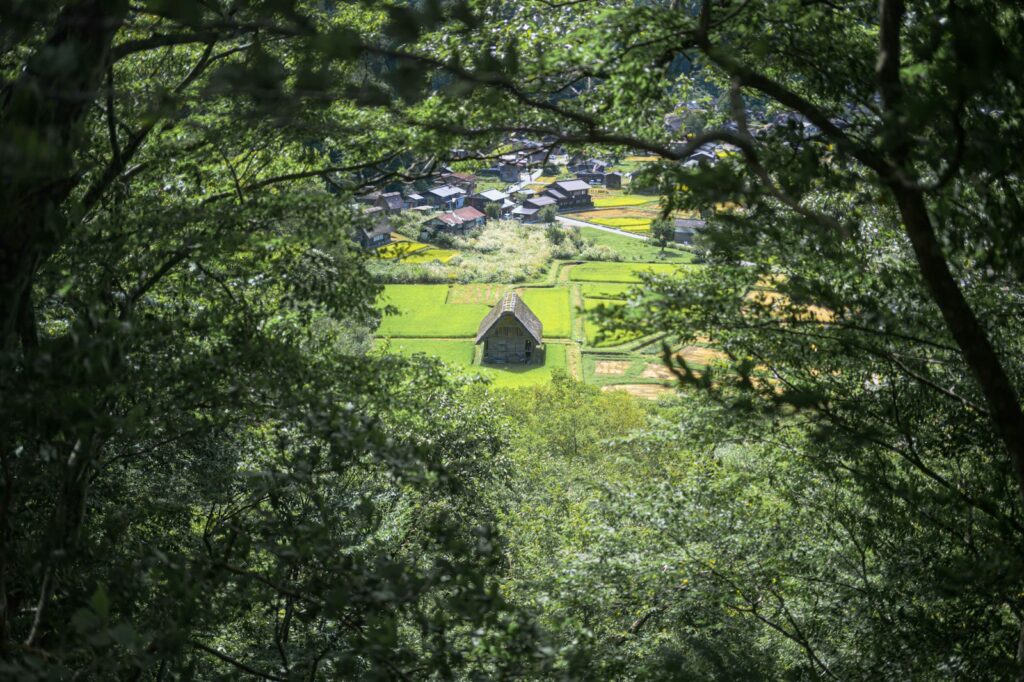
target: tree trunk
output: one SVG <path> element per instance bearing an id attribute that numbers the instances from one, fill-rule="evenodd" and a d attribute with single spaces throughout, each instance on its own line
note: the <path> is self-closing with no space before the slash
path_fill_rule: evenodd
<path id="1" fill-rule="evenodd" d="M 89 108 L 94 102 L 107 65 L 113 36 L 123 23 L 128 10 L 128 0 L 81 0 L 64 5 L 45 44 L 28 59 L 20 78 L 11 85 L 2 102 L 0 144 L 6 155 L 0 174 L 0 201 L 4 208 L 0 218 L 0 348 L 9 350 L 34 343 L 35 326 L 31 300 L 32 279 L 39 264 L 58 244 L 67 231 L 63 204 L 77 183 L 74 168 L 78 134 Z"/>
<path id="2" fill-rule="evenodd" d="M 980 386 L 990 411 L 992 422 L 1009 455 L 1022 497 L 1024 497 L 1024 418 L 1019 397 L 985 331 L 952 275 L 937 238 L 921 192 L 897 186 L 893 188 L 907 235 L 911 241 L 920 271 L 932 298 L 939 308 L 946 324 Z"/>

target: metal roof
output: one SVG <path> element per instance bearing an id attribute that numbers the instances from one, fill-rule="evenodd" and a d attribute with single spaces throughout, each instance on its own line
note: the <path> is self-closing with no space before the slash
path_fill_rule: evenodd
<path id="1" fill-rule="evenodd" d="M 568 180 L 564 181 L 557 181 L 548 187 L 554 187 L 561 191 L 565 191 L 570 192 L 590 189 L 590 185 L 584 181 L 580 180 Z"/>
<path id="2" fill-rule="evenodd" d="M 459 194 L 464 194 L 465 190 L 461 188 L 449 186 L 445 186 L 437 187 L 429 190 L 429 193 L 441 197 L 447 197 Z"/>

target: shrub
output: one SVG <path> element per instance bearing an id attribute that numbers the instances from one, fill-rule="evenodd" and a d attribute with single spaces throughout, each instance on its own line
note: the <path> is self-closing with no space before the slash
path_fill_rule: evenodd
<path id="1" fill-rule="evenodd" d="M 560 227 L 555 224 L 550 224 L 545 231 L 546 236 L 551 243 L 556 246 L 560 245 L 565 241 L 566 237 L 565 232 Z"/>
<path id="2" fill-rule="evenodd" d="M 606 261 L 615 262 L 619 261 L 623 258 L 617 251 L 606 245 L 601 245 L 591 244 L 581 251 L 579 257 L 584 260 L 595 261 Z"/>

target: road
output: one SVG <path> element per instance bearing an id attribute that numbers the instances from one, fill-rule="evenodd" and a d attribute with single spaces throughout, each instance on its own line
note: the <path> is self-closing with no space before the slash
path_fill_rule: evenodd
<path id="1" fill-rule="evenodd" d="M 542 175 L 542 170 L 534 170 L 524 174 L 520 173 L 520 182 L 511 185 L 506 189 L 506 193 L 510 194 L 519 191 Z M 526 175 L 527 179 L 523 180 L 523 175 Z"/>
<path id="2" fill-rule="evenodd" d="M 604 231 L 626 237 L 646 241 L 648 238 L 644 236 L 614 228 L 558 215 L 557 220 L 563 224 L 580 227 L 586 227 Z"/>

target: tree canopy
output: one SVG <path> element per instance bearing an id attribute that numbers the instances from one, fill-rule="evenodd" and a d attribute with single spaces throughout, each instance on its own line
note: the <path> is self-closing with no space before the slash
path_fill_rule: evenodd
<path id="1" fill-rule="evenodd" d="M 1024 11 L 1010 0 L 841 0 L 501 1 L 12 0 L 0 4 L 0 497 L 0 673 L 21 679 L 217 677 L 317 678 L 982 679 L 1024 675 L 1024 438 L 1021 292 Z M 664 227 L 677 210 L 713 214 L 704 236 L 707 266 L 691 277 L 647 276 L 627 305 L 606 309 L 605 324 L 636 334 L 665 334 L 665 360 L 684 392 L 673 404 L 649 408 L 556 377 L 549 388 L 512 395 L 468 385 L 432 360 L 371 353 L 380 287 L 351 236 L 369 220 L 351 201 L 364 187 L 421 182 L 454 161 L 491 161 L 527 137 L 553 148 L 650 156 L 634 182 L 659 189 Z M 667 342 L 709 338 L 729 356 L 727 366 L 696 371 Z M 686 162 L 709 142 L 726 145 L 716 164 Z"/>

